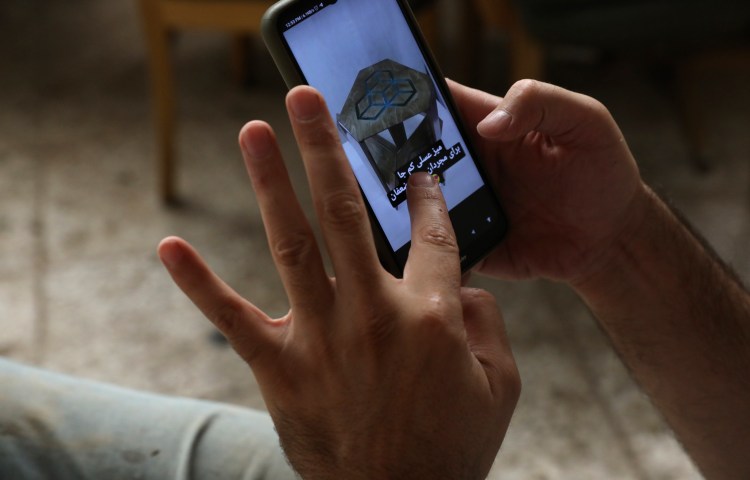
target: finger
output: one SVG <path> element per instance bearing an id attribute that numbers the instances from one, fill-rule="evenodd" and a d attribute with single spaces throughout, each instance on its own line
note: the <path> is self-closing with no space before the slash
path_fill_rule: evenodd
<path id="1" fill-rule="evenodd" d="M 412 174 L 409 180 L 407 194 L 407 201 L 411 219 L 412 241 L 408 259 L 404 273 L 404 280 L 415 288 L 451 295 L 456 295 L 461 285 L 461 274 L 459 252 L 455 235 L 444 199 L 436 178 L 424 172 Z"/>
<path id="2" fill-rule="evenodd" d="M 532 80 L 523 80 L 515 83 L 493 111 L 477 126 L 479 134 L 488 139 L 507 141 L 517 139 L 531 132 L 538 132 L 563 141 L 571 134 L 579 141 L 607 144 L 613 140 L 613 132 L 620 132 L 605 107 L 599 102 L 590 97 L 569 91 L 556 86 Z M 586 138 L 579 137 L 582 131 L 587 132 Z M 584 129 L 577 128 L 585 124 L 588 128 Z"/>
<path id="3" fill-rule="evenodd" d="M 509 350 L 510 345 L 502 315 L 495 299 L 491 294 L 484 290 L 466 287 L 461 287 L 461 295 L 468 340 L 472 350 L 484 350 L 488 351 Z"/>
<path id="4" fill-rule="evenodd" d="M 452 95 L 460 111 L 462 118 L 467 125 L 473 128 L 483 120 L 488 115 L 495 110 L 502 100 L 502 98 L 473 88 L 468 87 L 451 80 L 447 80 Z"/>
<path id="5" fill-rule="evenodd" d="M 179 287 L 228 340 L 241 357 L 250 364 L 265 351 L 278 348 L 278 335 L 274 333 L 280 326 L 279 322 L 275 322 L 255 306 L 246 301 L 214 274 L 192 247 L 183 240 L 175 237 L 163 239 L 158 248 L 158 254 L 174 281 Z"/>
<path id="6" fill-rule="evenodd" d="M 344 289 L 351 285 L 357 288 L 364 282 L 371 283 L 382 271 L 378 261 L 365 206 L 350 165 L 344 153 L 338 132 L 332 121 L 324 101 L 318 92 L 310 87 L 297 87 L 290 92 L 287 98 L 287 104 L 293 129 L 303 158 L 316 210 L 339 283 Z"/>
<path id="7" fill-rule="evenodd" d="M 332 297 L 332 289 L 326 273 L 315 238 L 294 192 L 273 131 L 267 123 L 255 121 L 245 125 L 240 134 L 239 141 L 247 170 L 255 192 L 262 216 L 271 253 L 280 275 L 293 310 L 302 309 L 318 309 L 328 305 Z"/>
<path id="8" fill-rule="evenodd" d="M 507 335 L 502 315 L 493 296 L 483 290 L 468 288 L 461 288 L 461 300 L 463 308 L 463 315 L 468 347 L 474 356 L 479 360 L 490 380 L 495 394 L 517 399 L 520 392 L 520 379 Z"/>

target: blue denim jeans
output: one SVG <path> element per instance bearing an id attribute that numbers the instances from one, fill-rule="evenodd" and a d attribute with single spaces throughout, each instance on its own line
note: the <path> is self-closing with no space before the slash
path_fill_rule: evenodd
<path id="1" fill-rule="evenodd" d="M 45 371 L 0 359 L 0 479 L 15 480 L 53 479 L 57 480 L 120 479 L 164 480 L 177 479 L 295 479 L 295 475 L 285 460 L 268 414 L 217 403 L 143 393 Z"/>

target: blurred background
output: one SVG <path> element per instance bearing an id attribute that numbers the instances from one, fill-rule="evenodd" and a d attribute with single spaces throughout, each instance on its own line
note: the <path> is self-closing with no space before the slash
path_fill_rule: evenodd
<path id="1" fill-rule="evenodd" d="M 235 143 L 239 129 L 248 119 L 267 119 L 278 131 L 297 191 L 307 201 L 306 184 L 283 108 L 285 87 L 256 35 L 260 15 L 271 2 L 246 0 L 75 0 L 71 1 L 5 0 L 0 5 L 0 355 L 62 372 L 152 391 L 218 400 L 263 409 L 263 403 L 250 372 L 171 282 L 154 254 L 162 237 L 176 233 L 192 242 L 231 286 L 271 313 L 284 314 L 288 307 L 266 246 L 261 220 Z M 619 122 L 648 182 L 670 197 L 746 282 L 750 277 L 750 6 L 742 1 L 439 0 L 412 2 L 446 75 L 502 96 L 514 79 L 535 77 L 603 100 Z M 475 283 L 494 292 L 502 306 L 524 383 L 520 405 L 490 478 L 501 479 L 681 479 L 700 478 L 658 414 L 638 390 L 579 300 L 566 287 L 544 281 L 508 283 L 475 279 Z"/>

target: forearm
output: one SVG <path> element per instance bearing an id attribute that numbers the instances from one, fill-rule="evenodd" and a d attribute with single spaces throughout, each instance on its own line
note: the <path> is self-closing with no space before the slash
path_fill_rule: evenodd
<path id="1" fill-rule="evenodd" d="M 592 310 L 634 376 L 664 415 L 685 447 L 708 478 L 750 478 L 750 462 L 746 459 L 750 434 L 750 295 L 730 272 L 650 190 L 646 189 L 638 221 L 629 235 L 621 237 L 615 251 L 604 267 L 574 286 Z"/>

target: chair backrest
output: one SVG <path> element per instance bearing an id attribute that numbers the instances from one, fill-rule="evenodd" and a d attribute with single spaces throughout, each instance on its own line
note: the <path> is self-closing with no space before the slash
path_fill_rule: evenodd
<path id="1" fill-rule="evenodd" d="M 745 0 L 682 0 L 678 2 L 665 0 L 515 0 L 527 28 L 533 36 L 545 43 L 556 42 L 610 48 L 647 48 L 654 46 L 682 48 L 714 42 L 725 42 L 729 40 L 747 40 L 750 36 L 750 3 Z"/>
<path id="2" fill-rule="evenodd" d="M 275 2 L 270 0 L 144 0 L 153 4 L 152 11 L 159 16 L 160 21 L 169 28 L 180 29 L 195 29 L 246 32 L 258 32 L 260 28 L 260 19 L 266 10 Z"/>

